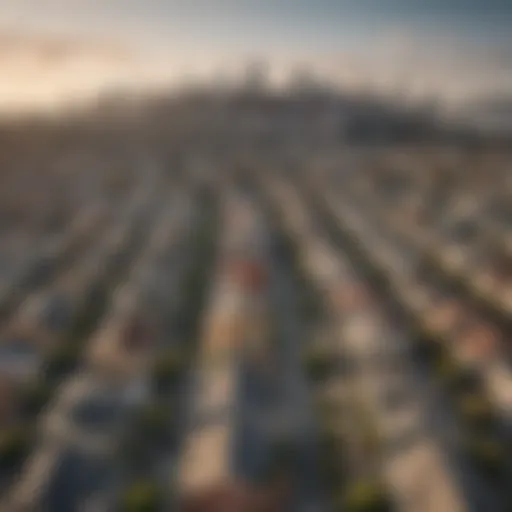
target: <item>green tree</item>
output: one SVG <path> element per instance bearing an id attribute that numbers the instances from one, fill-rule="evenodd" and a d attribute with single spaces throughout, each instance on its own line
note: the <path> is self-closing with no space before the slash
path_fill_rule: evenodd
<path id="1" fill-rule="evenodd" d="M 307 375 L 314 381 L 318 381 L 326 379 L 333 369 L 333 359 L 329 351 L 323 350 L 315 349 L 307 352 L 304 357 L 304 364 Z"/>
<path id="2" fill-rule="evenodd" d="M 156 441 L 163 441 L 168 438 L 172 425 L 172 415 L 170 409 L 164 404 L 154 403 L 146 406 L 139 412 L 137 425 L 141 433 L 144 437 Z"/>
<path id="3" fill-rule="evenodd" d="M 156 512 L 162 509 L 163 499 L 162 493 L 155 481 L 148 480 L 143 480 L 131 484 L 131 485 L 125 492 L 122 498 L 121 510 L 124 512 Z"/>
<path id="4" fill-rule="evenodd" d="M 323 473 L 327 483 L 330 487 L 339 486 L 342 482 L 344 478 L 343 463 L 343 442 L 339 430 L 330 425 L 322 429 L 321 433 L 319 450 L 319 462 Z"/>
<path id="5" fill-rule="evenodd" d="M 69 344 L 67 345 L 61 345 L 54 348 L 48 355 L 46 359 L 45 373 L 50 382 L 57 380 L 72 370 L 77 362 L 82 349 L 74 344 Z"/>
<path id="6" fill-rule="evenodd" d="M 28 451 L 30 443 L 30 434 L 29 429 L 17 427 L 7 428 L 0 431 L 0 466 L 5 469 L 12 469 L 22 460 Z"/>
<path id="7" fill-rule="evenodd" d="M 337 504 L 337 510 L 348 512 L 390 512 L 391 508 L 388 497 L 380 484 L 376 482 L 368 481 L 362 481 L 351 485 L 347 490 L 344 496 Z"/>
<path id="8" fill-rule="evenodd" d="M 504 448 L 500 442 L 494 439 L 487 437 L 472 437 L 467 443 L 467 452 L 481 470 L 489 476 L 493 478 L 501 476 L 505 470 L 506 458 Z"/>
<path id="9" fill-rule="evenodd" d="M 165 392 L 171 390 L 177 383 L 182 371 L 184 365 L 182 353 L 175 349 L 170 349 L 158 359 L 153 369 L 152 376 L 152 382 L 157 392 Z"/>
<path id="10" fill-rule="evenodd" d="M 48 402 L 53 392 L 53 387 L 48 383 L 41 380 L 37 380 L 29 383 L 21 390 L 21 395 L 20 400 L 23 413 L 30 417 L 36 416 Z"/>
<path id="11" fill-rule="evenodd" d="M 493 413 L 492 407 L 488 400 L 483 396 L 479 394 L 465 394 L 458 400 L 457 407 L 459 412 L 463 419 L 473 426 L 479 427 L 490 426 L 492 423 L 494 414 Z"/>

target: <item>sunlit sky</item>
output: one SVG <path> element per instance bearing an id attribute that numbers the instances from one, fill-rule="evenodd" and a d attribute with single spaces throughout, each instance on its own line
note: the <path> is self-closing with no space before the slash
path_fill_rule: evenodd
<path id="1" fill-rule="evenodd" d="M 276 72 L 286 73 L 295 62 L 303 63 L 346 86 L 401 90 L 418 95 L 437 95 L 453 100 L 488 93 L 512 90 L 512 2 L 502 0 L 282 0 L 0 0 L 0 102 L 3 106 L 60 99 L 96 91 L 113 81 L 145 83 L 159 81 L 177 82 L 192 74 L 210 73 L 214 70 L 234 70 L 249 58 L 262 58 L 268 61 Z"/>

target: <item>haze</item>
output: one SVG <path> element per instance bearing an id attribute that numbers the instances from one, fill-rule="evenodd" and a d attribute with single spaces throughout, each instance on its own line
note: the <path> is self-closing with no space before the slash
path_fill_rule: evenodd
<path id="1" fill-rule="evenodd" d="M 509 33 L 512 9 L 507 1 L 494 1 L 408 2 L 404 0 L 364 0 L 356 2 L 328 0 L 283 0 L 279 1 L 189 0 L 3 0 L 0 6 L 0 69 L 3 79 L 0 88 L 0 105 L 3 110 L 53 105 L 96 95 L 100 91 L 120 85 L 143 87 L 156 83 L 174 85 L 194 77 L 206 78 L 220 72 L 235 77 L 250 59 L 259 58 L 269 62 L 272 78 L 282 79 L 297 65 L 306 66 L 331 81 L 347 87 L 374 89 L 383 93 L 405 95 L 415 98 L 435 97 L 449 103 L 462 102 L 490 95 L 503 95 L 512 89 L 512 37 Z"/>

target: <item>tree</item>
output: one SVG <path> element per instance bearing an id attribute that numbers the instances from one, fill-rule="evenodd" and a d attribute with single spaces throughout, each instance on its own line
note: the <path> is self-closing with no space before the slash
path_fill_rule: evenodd
<path id="1" fill-rule="evenodd" d="M 462 375 L 461 373 L 461 369 L 453 359 L 448 355 L 448 354 L 444 353 L 439 356 L 435 362 L 435 370 L 440 379 L 451 387 L 456 386 L 459 381 L 459 379 Z"/>
<path id="2" fill-rule="evenodd" d="M 296 465 L 297 451 L 295 443 L 283 435 L 279 435 L 272 441 L 270 449 L 270 456 L 265 467 L 262 476 L 262 483 L 270 483 L 280 479 L 289 477 L 292 470 Z"/>
<path id="3" fill-rule="evenodd" d="M 304 359 L 304 363 L 307 375 L 314 381 L 318 381 L 326 379 L 334 368 L 332 356 L 328 351 L 324 350 L 315 349 L 306 353 Z"/>
<path id="4" fill-rule="evenodd" d="M 372 481 L 359 481 L 349 487 L 344 497 L 337 502 L 336 510 L 347 512 L 390 512 L 391 508 L 388 497 L 380 484 Z"/>
<path id="5" fill-rule="evenodd" d="M 339 486 L 344 476 L 342 459 L 343 455 L 343 442 L 338 428 L 331 424 L 322 428 L 320 443 L 320 464 L 326 481 L 329 486 Z"/>
<path id="6" fill-rule="evenodd" d="M 158 392 L 165 392 L 170 390 L 176 385 L 183 368 L 183 356 L 179 351 L 170 349 L 158 359 L 153 370 L 152 377 L 153 385 Z"/>
<path id="7" fill-rule="evenodd" d="M 49 383 L 37 380 L 29 383 L 21 390 L 21 406 L 24 413 L 29 417 L 36 416 L 48 402 L 51 396 L 53 389 Z"/>
<path id="8" fill-rule="evenodd" d="M 168 407 L 164 404 L 153 403 L 146 406 L 140 411 L 138 418 L 138 426 L 144 438 L 149 438 L 156 441 L 164 441 L 169 435 L 172 424 L 172 414 Z"/>
<path id="9" fill-rule="evenodd" d="M 319 399 L 317 408 L 319 417 L 323 425 L 327 427 L 324 429 L 325 433 L 328 433 L 328 426 L 333 424 L 335 421 L 341 417 L 342 409 L 340 402 L 329 397 L 330 398 Z"/>
<path id="10" fill-rule="evenodd" d="M 458 410 L 462 417 L 471 425 L 478 427 L 488 426 L 492 423 L 493 417 L 493 411 L 490 403 L 484 396 L 477 394 L 467 394 L 458 399 Z"/>
<path id="11" fill-rule="evenodd" d="M 126 490 L 122 498 L 121 510 L 124 512 L 156 512 L 160 510 L 163 503 L 163 498 L 162 493 L 155 481 L 148 480 L 143 480 L 134 483 Z"/>
<path id="12" fill-rule="evenodd" d="M 77 361 L 81 351 L 80 347 L 75 344 L 71 344 L 67 345 L 61 345 L 52 350 L 48 356 L 46 362 L 46 375 L 51 382 L 60 378 L 67 373 L 73 368 Z"/>
<path id="13" fill-rule="evenodd" d="M 317 317 L 321 311 L 322 303 L 318 293 L 309 285 L 309 283 L 304 282 L 299 284 L 298 297 L 298 307 L 301 316 L 307 320 L 305 321 L 311 320 Z"/>
<path id="14" fill-rule="evenodd" d="M 466 448 L 469 455 L 483 472 L 492 477 L 498 477 L 502 475 L 505 468 L 506 458 L 504 447 L 496 440 L 491 438 L 473 437 L 467 441 Z"/>
<path id="15" fill-rule="evenodd" d="M 18 464 L 25 455 L 27 453 L 30 441 L 30 435 L 28 429 L 17 427 L 12 427 L 1 430 L 0 433 L 0 467 L 10 470 Z"/>

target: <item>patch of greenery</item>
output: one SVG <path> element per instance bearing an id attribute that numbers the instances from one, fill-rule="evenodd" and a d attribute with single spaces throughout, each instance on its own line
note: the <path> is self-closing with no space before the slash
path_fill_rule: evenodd
<path id="1" fill-rule="evenodd" d="M 22 411 L 25 414 L 29 417 L 35 417 L 43 408 L 48 402 L 51 397 L 54 388 L 47 382 L 37 380 L 29 383 L 22 388 L 21 393 L 20 400 Z"/>
<path id="2" fill-rule="evenodd" d="M 19 426 L 16 426 L 0 430 L 0 467 L 4 469 L 11 470 L 18 465 L 28 452 L 31 436 L 28 428 L 23 428 Z"/>
<path id="3" fill-rule="evenodd" d="M 73 344 L 68 344 L 66 345 L 60 345 L 54 348 L 46 357 L 45 374 L 49 381 L 52 382 L 59 379 L 72 370 L 77 362 L 81 352 L 81 347 Z"/>
<path id="4" fill-rule="evenodd" d="M 485 397 L 479 394 L 471 394 L 467 393 L 458 399 L 457 408 L 462 418 L 471 425 L 476 426 L 487 426 L 491 425 L 494 417 L 494 413 L 491 405 Z"/>
<path id="5" fill-rule="evenodd" d="M 176 385 L 184 367 L 184 359 L 182 353 L 175 349 L 170 349 L 157 360 L 152 373 L 152 381 L 154 386 L 157 391 L 162 392 L 168 391 Z"/>
<path id="6" fill-rule="evenodd" d="M 329 351 L 321 349 L 314 349 L 306 352 L 304 356 L 304 366 L 307 374 L 310 379 L 316 382 L 326 379 L 330 375 L 334 368 L 334 363 L 332 355 Z"/>
<path id="7" fill-rule="evenodd" d="M 156 482 L 149 480 L 143 480 L 131 484 L 131 485 L 125 492 L 122 498 L 121 507 L 120 506 L 122 512 L 156 512 L 160 510 L 163 503 L 163 495 Z"/>
<path id="8" fill-rule="evenodd" d="M 501 443 L 495 439 L 479 437 L 474 437 L 467 441 L 466 444 L 467 453 L 473 460 L 481 470 L 491 477 L 497 477 L 502 475 L 505 469 L 506 459 L 507 456 Z"/>
<path id="9" fill-rule="evenodd" d="M 347 512 L 391 512 L 391 506 L 389 499 L 384 489 L 379 483 L 371 481 L 360 481 L 351 485 L 344 494 L 342 498 L 340 498 L 336 504 L 336 510 Z"/>

